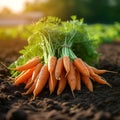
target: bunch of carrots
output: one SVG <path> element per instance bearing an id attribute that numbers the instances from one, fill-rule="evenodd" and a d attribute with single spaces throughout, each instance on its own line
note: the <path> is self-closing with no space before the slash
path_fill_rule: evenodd
<path id="1" fill-rule="evenodd" d="M 70 50 L 68 51 L 71 52 L 73 56 L 74 57 L 75 57 L 73 61 L 71 61 L 69 56 L 65 55 L 62 57 L 58 58 L 54 56 L 50 56 L 49 59 L 48 63 L 44 64 L 41 62 L 40 58 L 36 56 L 23 65 L 17 67 L 12 69 L 17 71 L 21 71 L 21 74 L 16 77 L 15 79 L 15 83 L 14 83 L 16 86 L 22 84 L 20 83 L 24 83 L 25 85 L 25 89 L 27 89 L 27 91 L 23 94 L 28 94 L 33 93 L 34 97 L 35 98 L 43 89 L 47 84 L 49 87 L 50 94 L 52 94 L 55 90 L 57 86 L 57 95 L 60 95 L 64 90 L 67 84 L 67 82 L 69 86 L 74 97 L 74 91 L 77 90 L 81 90 L 81 82 L 83 82 L 88 89 L 89 91 L 93 92 L 93 85 L 91 80 L 95 81 L 101 84 L 105 84 L 111 87 L 111 85 L 105 80 L 101 77 L 99 75 L 107 72 L 111 72 L 113 71 L 102 70 L 96 69 L 96 68 L 89 65 L 80 58 L 76 57 L 74 53 Z"/>
<path id="2" fill-rule="evenodd" d="M 53 22 L 48 23 L 47 21 L 46 26 L 41 23 L 46 28 L 38 32 L 37 33 L 38 37 L 33 37 L 37 40 L 32 42 L 31 44 L 35 44 L 34 46 L 30 45 L 29 48 L 32 47 L 32 49 L 38 48 L 37 49 L 41 48 L 42 50 L 40 53 L 43 53 L 39 56 L 39 51 L 37 51 L 37 55 L 28 60 L 26 63 L 10 68 L 15 71 L 19 72 L 21 73 L 17 76 L 15 78 L 14 84 L 17 86 L 21 84 L 22 83 L 26 84 L 25 85 L 26 92 L 23 94 L 29 94 L 33 93 L 33 98 L 34 98 L 39 94 L 41 93 L 44 87 L 48 86 L 50 94 L 51 94 L 57 90 L 57 95 L 59 95 L 63 92 L 67 85 L 69 85 L 71 91 L 73 96 L 74 96 L 74 91 L 77 90 L 81 90 L 81 84 L 83 83 L 87 87 L 89 91 L 93 92 L 93 81 L 94 81 L 100 84 L 105 84 L 111 87 L 111 85 L 103 78 L 99 75 L 107 72 L 111 72 L 113 71 L 104 70 L 100 70 L 90 65 L 81 58 L 80 56 L 86 56 L 86 54 L 81 54 L 77 52 L 81 51 L 85 53 L 89 53 L 90 55 L 89 59 L 93 54 L 93 58 L 96 54 L 96 53 L 91 44 L 87 44 L 85 43 L 90 43 L 88 39 L 87 35 L 80 21 L 72 20 L 74 21 L 68 22 L 64 22 L 63 24 L 59 25 L 56 24 L 52 26 Z M 81 37 L 86 40 L 82 41 L 81 42 L 81 38 L 79 40 L 79 37 Z M 79 47 L 82 43 L 84 46 Z M 85 45 L 89 46 L 87 51 L 87 48 Z M 39 41 L 40 38 L 40 41 L 38 45 L 37 42 Z M 27 54 L 30 52 L 26 52 Z M 35 53 L 34 51 L 31 52 Z M 50 27 L 48 26 L 51 25 Z"/>

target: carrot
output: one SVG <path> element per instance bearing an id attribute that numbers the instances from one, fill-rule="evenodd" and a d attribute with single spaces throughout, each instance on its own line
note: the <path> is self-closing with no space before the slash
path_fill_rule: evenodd
<path id="1" fill-rule="evenodd" d="M 94 73 L 93 69 L 91 69 L 91 68 L 88 64 L 84 62 L 89 72 L 90 76 L 91 76 L 95 75 L 95 71 Z"/>
<path id="2" fill-rule="evenodd" d="M 29 69 L 19 77 L 16 79 L 14 84 L 17 85 L 18 85 L 25 82 L 25 81 L 31 77 L 33 72 L 34 68 L 30 68 L 32 69 Z"/>
<path id="3" fill-rule="evenodd" d="M 101 70 L 98 69 L 94 67 L 91 67 L 92 70 L 97 74 L 103 74 L 107 72 L 116 73 L 117 73 L 117 72 L 106 70 L 105 69 Z"/>
<path id="4" fill-rule="evenodd" d="M 67 76 L 70 71 L 70 67 L 71 69 L 70 65 L 71 67 L 70 63 L 71 65 L 69 56 L 64 56 L 63 59 L 63 64 L 66 71 L 66 75 L 64 76 Z"/>
<path id="5" fill-rule="evenodd" d="M 75 70 L 72 62 L 70 64 L 70 70 L 67 76 L 69 86 L 70 86 L 71 91 L 74 97 L 74 95 L 73 91 L 75 90 L 77 81 L 76 78 Z"/>
<path id="6" fill-rule="evenodd" d="M 57 62 L 57 58 L 54 56 L 50 56 L 48 63 L 48 70 L 50 73 L 51 74 L 52 74 L 55 68 Z"/>
<path id="7" fill-rule="evenodd" d="M 96 74 L 91 76 L 92 78 L 92 79 L 101 84 L 105 84 L 109 86 L 110 88 L 111 86 L 106 80 L 102 79 L 99 75 Z"/>
<path id="8" fill-rule="evenodd" d="M 22 94 L 25 95 L 32 93 L 34 90 L 38 79 L 38 75 L 33 83 L 25 93 Z"/>
<path id="9" fill-rule="evenodd" d="M 25 89 L 27 89 L 32 85 L 35 80 L 35 79 L 38 75 L 40 71 L 41 67 L 42 69 L 42 64 L 40 62 L 37 66 L 36 64 L 35 70 L 34 70 L 30 81 L 26 84 Z"/>
<path id="10" fill-rule="evenodd" d="M 35 88 L 33 92 L 34 96 L 33 99 L 35 99 L 35 98 L 42 90 L 47 82 L 47 81 L 49 77 L 48 65 L 46 64 L 44 64 L 43 67 L 42 67 L 40 72 L 38 78 Z"/>
<path id="11" fill-rule="evenodd" d="M 24 74 L 27 70 L 25 70 L 21 72 L 15 79 L 16 80 L 17 79 Z"/>
<path id="12" fill-rule="evenodd" d="M 55 70 L 55 78 L 58 80 L 60 80 L 60 78 L 63 68 L 63 58 L 58 58 Z"/>
<path id="13" fill-rule="evenodd" d="M 73 62 L 74 66 L 78 69 L 81 74 L 85 76 L 90 76 L 89 72 L 85 64 L 82 60 L 81 58 L 75 58 Z"/>
<path id="14" fill-rule="evenodd" d="M 49 82 L 49 89 L 51 95 L 54 91 L 57 83 L 57 81 L 55 77 L 55 72 L 53 71 L 54 72 L 50 75 Z"/>
<path id="15" fill-rule="evenodd" d="M 36 66 L 34 71 L 33 72 L 32 77 L 32 81 L 34 81 L 34 80 L 40 71 L 43 65 L 41 64 L 43 63 L 38 63 Z"/>
<path id="16" fill-rule="evenodd" d="M 65 70 L 63 70 L 59 81 L 58 84 L 57 95 L 60 95 L 62 93 L 66 86 L 67 82 L 67 78 L 65 76 Z"/>
<path id="17" fill-rule="evenodd" d="M 28 89 L 31 85 L 32 78 L 30 77 L 27 82 L 24 88 L 24 89 Z"/>
<path id="18" fill-rule="evenodd" d="M 29 69 L 35 66 L 39 63 L 40 63 L 40 61 L 39 57 L 34 57 L 34 58 L 30 60 L 26 63 L 23 65 L 19 66 L 15 68 L 12 69 L 15 70 L 20 71 Z"/>
<path id="19" fill-rule="evenodd" d="M 76 79 L 77 81 L 76 86 L 76 90 L 81 90 L 81 77 L 79 72 L 76 68 Z"/>
<path id="20" fill-rule="evenodd" d="M 82 76 L 82 80 L 85 85 L 88 89 L 89 91 L 93 92 L 93 85 L 89 77 L 87 76 Z"/>

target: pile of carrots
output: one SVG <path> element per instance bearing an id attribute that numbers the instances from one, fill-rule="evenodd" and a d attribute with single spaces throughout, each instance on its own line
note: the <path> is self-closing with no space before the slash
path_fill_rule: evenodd
<path id="1" fill-rule="evenodd" d="M 47 86 L 48 85 L 50 93 L 51 95 L 57 88 L 57 95 L 60 95 L 64 90 L 67 84 L 67 82 L 69 86 L 74 97 L 74 91 L 77 90 L 81 90 L 81 83 L 83 82 L 88 89 L 89 91 L 93 92 L 93 85 L 92 80 L 97 82 L 101 84 L 105 84 L 111 87 L 111 85 L 105 80 L 101 77 L 98 75 L 111 71 L 103 70 L 99 70 L 94 67 L 90 66 L 86 63 L 80 58 L 76 58 L 72 61 L 71 62 L 69 56 L 65 56 L 57 59 L 55 56 L 50 56 L 50 58 L 47 64 L 43 64 L 40 59 L 40 58 L 36 56 L 23 65 L 17 67 L 12 69 L 17 71 L 21 71 L 21 72 L 15 79 L 15 83 L 14 83 L 16 86 L 22 84 L 20 83 L 24 83 L 25 85 L 25 89 L 27 89 L 27 91 L 23 94 L 29 94 L 33 93 L 34 97 L 35 98 L 38 94 L 42 92 L 43 88 Z"/>
<path id="2" fill-rule="evenodd" d="M 19 57 L 19 59 L 12 64 L 11 63 L 10 69 L 18 73 L 20 73 L 16 78 L 15 76 L 15 80 L 14 84 L 17 86 L 21 84 L 22 83 L 26 84 L 25 85 L 26 92 L 23 94 L 29 94 L 33 93 L 34 98 L 39 94 L 42 92 L 43 88 L 47 87 L 48 86 L 50 94 L 51 94 L 56 91 L 57 95 L 59 95 L 63 92 L 67 85 L 69 85 L 71 91 L 73 96 L 74 96 L 74 91 L 77 90 L 81 90 L 81 87 L 82 83 L 87 87 L 89 91 L 93 92 L 93 81 L 94 81 L 101 84 L 105 84 L 111 87 L 111 85 L 103 78 L 99 75 L 107 72 L 111 72 L 113 71 L 102 70 L 96 69 L 96 68 L 89 65 L 90 63 L 94 64 L 98 59 L 98 54 L 96 51 L 94 42 L 90 39 L 89 35 L 88 35 L 84 25 L 81 20 L 78 20 L 73 17 L 73 19 L 69 21 L 63 22 L 65 21 L 61 21 L 57 18 L 51 18 L 51 17 L 38 22 L 35 26 L 35 30 L 34 34 L 29 37 L 28 42 L 28 46 L 24 48 L 21 52 L 23 55 Z M 27 61 L 26 63 L 23 61 Z"/>

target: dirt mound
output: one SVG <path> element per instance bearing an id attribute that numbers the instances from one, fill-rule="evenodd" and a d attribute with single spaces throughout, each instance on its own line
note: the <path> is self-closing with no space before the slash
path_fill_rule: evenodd
<path id="1" fill-rule="evenodd" d="M 65 89 L 65 91 L 59 96 L 56 95 L 56 93 L 49 95 L 49 91 L 46 87 L 41 94 L 33 101 L 31 101 L 32 95 L 28 95 L 24 96 L 21 93 L 25 92 L 23 83 L 17 87 L 13 85 L 12 81 L 10 81 L 9 77 L 10 75 L 8 71 L 1 64 L 0 67 L 0 120 L 55 120 L 112 120 L 119 120 L 120 118 L 120 101 L 119 103 L 120 97 L 120 43 L 109 43 L 111 44 L 107 44 L 101 45 L 99 51 L 101 54 L 99 65 L 96 66 L 97 68 L 106 69 L 118 72 L 117 74 L 109 73 L 102 75 L 112 86 L 112 88 L 109 87 L 105 85 L 101 85 L 96 83 L 94 83 L 94 92 L 92 93 L 88 91 L 86 87 L 82 84 L 82 90 L 80 91 L 75 91 L 75 95 L 76 97 L 74 98 L 71 93 L 69 87 Z M 0 61 L 4 62 L 7 66 L 8 65 L 15 60 L 16 60 L 19 55 L 18 50 L 22 48 L 27 43 L 24 41 L 20 41 L 14 40 L 16 41 L 2 41 L 0 45 Z"/>

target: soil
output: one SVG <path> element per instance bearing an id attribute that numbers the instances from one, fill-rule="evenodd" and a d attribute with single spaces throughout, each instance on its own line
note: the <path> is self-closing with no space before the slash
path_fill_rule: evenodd
<path id="1" fill-rule="evenodd" d="M 99 63 L 100 64 L 95 67 L 102 69 L 106 69 L 118 72 L 119 73 L 107 73 L 101 76 L 104 77 L 112 86 L 112 88 L 109 87 L 105 85 L 101 85 L 97 83 L 93 83 L 94 85 L 94 92 L 89 92 L 86 87 L 82 84 L 82 90 L 80 91 L 75 91 L 75 99 L 72 95 L 68 86 L 65 90 L 62 94 L 58 96 L 54 93 L 51 95 L 49 95 L 49 91 L 46 87 L 41 94 L 37 96 L 35 100 L 32 101 L 31 99 L 34 95 L 25 95 L 27 96 L 20 94 L 25 91 L 24 88 L 24 84 L 21 84 L 21 85 L 17 87 L 13 85 L 12 81 L 10 79 L 10 75 L 8 70 L 2 65 L 0 65 L 0 120 L 120 120 L 120 43 L 116 42 L 113 43 L 105 44 L 104 44 L 100 46 L 99 51 L 101 53 Z M 23 46 L 27 44 L 25 41 L 15 40 L 13 41 L 0 41 L 0 61 L 2 61 L 7 66 L 18 58 L 19 54 L 18 51 L 23 48 Z"/>

